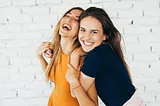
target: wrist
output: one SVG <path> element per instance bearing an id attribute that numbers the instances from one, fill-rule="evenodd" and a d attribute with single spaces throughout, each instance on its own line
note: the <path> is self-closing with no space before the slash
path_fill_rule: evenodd
<path id="1" fill-rule="evenodd" d="M 77 89 L 81 87 L 81 84 L 79 83 L 80 84 L 74 87 L 72 87 L 73 90 Z"/>
<path id="2" fill-rule="evenodd" d="M 72 89 L 77 88 L 79 85 L 80 87 L 80 83 L 79 80 L 75 79 L 74 78 L 74 83 L 71 84 Z"/>

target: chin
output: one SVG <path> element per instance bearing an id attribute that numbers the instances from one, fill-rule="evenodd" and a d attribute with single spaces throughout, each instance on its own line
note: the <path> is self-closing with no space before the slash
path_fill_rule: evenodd
<path id="1" fill-rule="evenodd" d="M 93 49 L 83 48 L 82 46 L 83 51 L 88 52 L 89 52 Z"/>
<path id="2" fill-rule="evenodd" d="M 67 35 L 63 32 L 59 31 L 59 35 L 63 36 Z"/>

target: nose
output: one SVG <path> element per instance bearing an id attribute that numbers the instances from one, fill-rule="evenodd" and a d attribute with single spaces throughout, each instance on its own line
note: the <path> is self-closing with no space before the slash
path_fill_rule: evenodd
<path id="1" fill-rule="evenodd" d="M 72 22 L 72 18 L 70 17 L 68 17 L 68 22 L 71 23 Z"/>
<path id="2" fill-rule="evenodd" d="M 89 33 L 85 33 L 84 35 L 84 39 L 87 40 L 89 40 L 91 38 L 91 34 Z"/>

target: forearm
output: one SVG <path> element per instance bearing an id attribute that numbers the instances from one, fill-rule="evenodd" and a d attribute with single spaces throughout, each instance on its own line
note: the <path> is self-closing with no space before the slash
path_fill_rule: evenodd
<path id="1" fill-rule="evenodd" d="M 70 64 L 77 70 L 79 65 L 80 57 L 76 56 L 71 56 Z"/>
<path id="2" fill-rule="evenodd" d="M 76 55 L 72 55 L 71 58 L 70 63 L 74 68 L 74 70 L 75 68 L 77 72 L 78 70 L 79 65 L 80 57 Z M 72 97 L 76 98 L 74 97 L 76 97 L 72 89 L 70 89 L 70 90 Z"/>
<path id="3" fill-rule="evenodd" d="M 85 91 L 81 85 L 77 88 L 73 89 L 74 92 L 78 101 L 80 106 L 97 106 L 97 105 L 88 95 L 86 91 L 85 93 Z"/>
<path id="4" fill-rule="evenodd" d="M 45 71 L 46 68 L 48 64 L 46 60 L 45 60 L 43 56 L 39 56 L 38 59 L 39 59 L 43 70 Z"/>

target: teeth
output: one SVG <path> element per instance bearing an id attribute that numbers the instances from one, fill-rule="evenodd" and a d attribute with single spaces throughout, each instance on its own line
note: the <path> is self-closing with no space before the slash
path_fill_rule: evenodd
<path id="1" fill-rule="evenodd" d="M 93 44 L 94 43 L 84 42 L 85 45 L 89 46 Z"/>
<path id="2" fill-rule="evenodd" d="M 63 27 L 67 27 L 70 31 L 71 29 L 71 27 L 66 24 L 64 24 Z"/>

